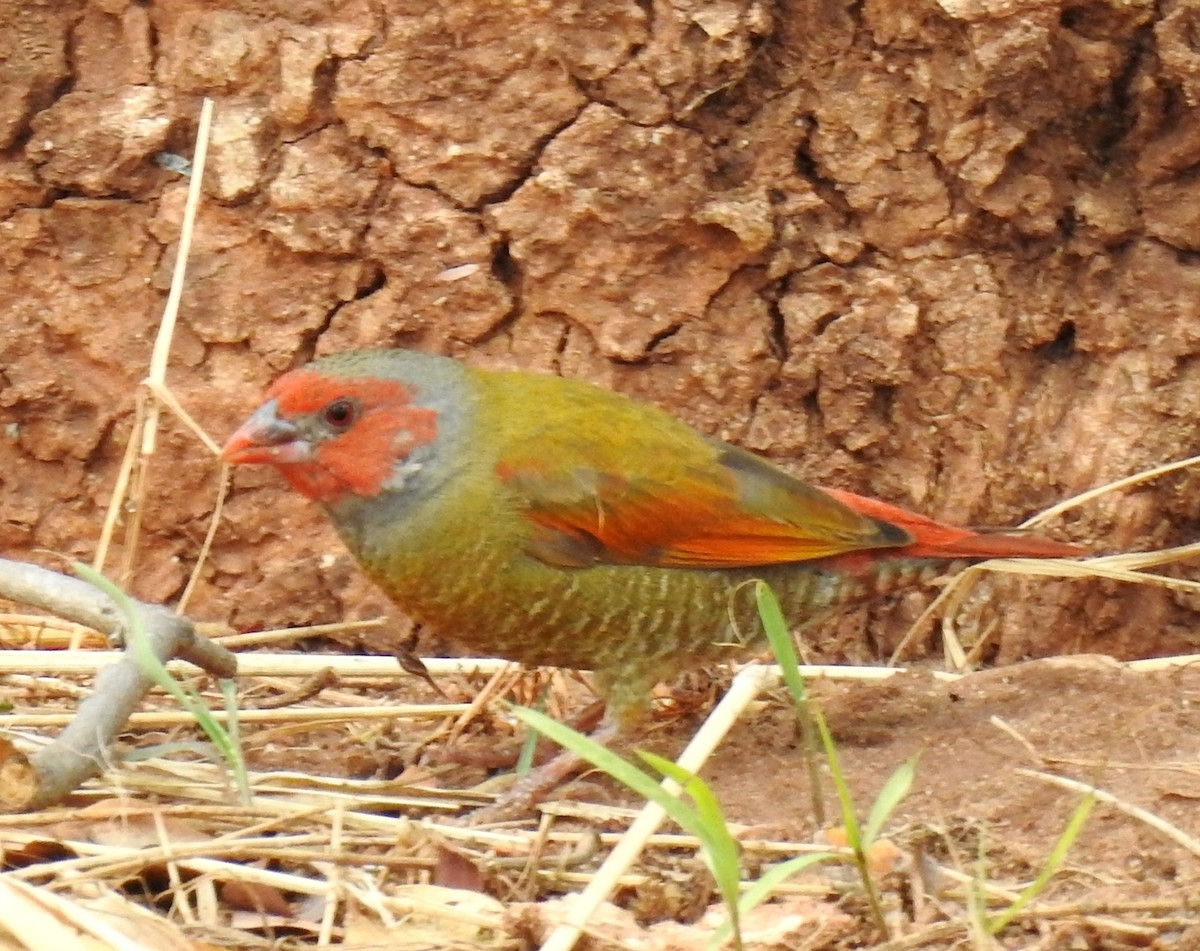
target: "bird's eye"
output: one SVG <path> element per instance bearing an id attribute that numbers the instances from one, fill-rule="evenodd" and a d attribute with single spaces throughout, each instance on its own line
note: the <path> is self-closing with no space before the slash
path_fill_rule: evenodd
<path id="1" fill-rule="evenodd" d="M 336 429 L 344 429 L 352 425 L 357 416 L 357 407 L 353 400 L 343 398 L 335 400 L 326 406 L 322 412 L 322 416 L 325 422 Z"/>

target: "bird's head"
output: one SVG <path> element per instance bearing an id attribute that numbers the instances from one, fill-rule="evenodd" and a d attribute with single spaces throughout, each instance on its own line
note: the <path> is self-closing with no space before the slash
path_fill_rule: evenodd
<path id="1" fill-rule="evenodd" d="M 360 351 L 328 357 L 285 374 L 267 390 L 264 403 L 228 438 L 220 457 L 229 464 L 265 464 L 274 466 L 293 487 L 310 499 L 334 507 L 345 500 L 373 498 L 391 490 L 405 489 L 412 480 L 419 480 L 448 429 L 456 430 L 461 408 L 452 399 L 462 369 L 452 361 L 403 351 Z"/>

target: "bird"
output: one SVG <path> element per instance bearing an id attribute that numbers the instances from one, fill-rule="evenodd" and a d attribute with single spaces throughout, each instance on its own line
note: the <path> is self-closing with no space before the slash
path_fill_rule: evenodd
<path id="1" fill-rule="evenodd" d="M 763 580 L 774 589 L 790 622 L 801 624 L 844 605 L 938 576 L 953 567 L 997 557 L 1054 558 L 1084 555 L 1076 545 L 1021 533 L 993 533 L 954 527 L 872 498 L 811 485 L 757 454 L 704 434 L 659 408 L 586 382 L 543 373 L 476 369 L 456 359 L 404 349 L 366 349 L 328 355 L 285 373 L 268 388 L 263 402 L 223 445 L 224 463 L 273 466 L 294 489 L 323 509 L 361 568 L 410 618 L 474 653 L 530 664 L 590 670 L 619 731 L 644 718 L 654 686 L 688 670 L 744 654 L 760 641 L 753 582 Z"/>

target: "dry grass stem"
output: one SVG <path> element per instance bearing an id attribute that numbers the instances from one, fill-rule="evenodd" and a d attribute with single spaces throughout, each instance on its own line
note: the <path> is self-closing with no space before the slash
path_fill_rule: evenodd
<path id="1" fill-rule="evenodd" d="M 404 704 L 364 707 L 273 708 L 240 710 L 237 715 L 238 721 L 250 724 L 277 723 L 298 723 L 310 726 L 380 720 L 434 719 L 461 714 L 468 704 Z M 135 711 L 126 721 L 127 726 L 141 728 L 166 727 L 195 724 L 194 718 L 184 711 L 177 710 Z M 6 727 L 49 727 L 66 725 L 74 719 L 74 714 L 65 713 L 15 713 L 5 716 L 2 725 Z M 212 710 L 212 716 L 219 722 L 228 722 L 228 714 L 223 710 Z"/>
<path id="2" fill-rule="evenodd" d="M 387 623 L 387 619 L 382 617 L 361 621 L 345 621 L 334 623 L 303 626 L 299 627 L 240 633 L 228 633 L 212 636 L 215 641 L 228 648 L 257 647 L 309 638 L 314 638 L 381 628 Z"/>
<path id="3" fill-rule="evenodd" d="M 1171 549 L 1100 556 L 1084 560 L 1064 559 L 997 559 L 970 566 L 953 578 L 910 627 L 890 656 L 888 663 L 893 667 L 902 660 L 935 615 L 943 614 L 942 634 L 948 667 L 957 671 L 966 670 L 973 658 L 962 650 L 953 621 L 957 608 L 982 571 L 1051 577 L 1076 578 L 1099 577 L 1131 583 L 1156 585 L 1178 591 L 1200 592 L 1200 582 L 1160 575 L 1144 573 L 1142 569 L 1185 560 L 1200 554 L 1200 542 Z M 1195 465 L 1200 461 L 1200 455 L 1163 464 L 1089 490 L 1056 504 L 1022 523 L 1023 528 L 1038 527 L 1060 514 L 1109 493 L 1116 492 Z"/>
<path id="4" fill-rule="evenodd" d="M 1018 774 L 1046 782 L 1083 795 L 1092 794 L 1097 801 L 1110 805 L 1122 812 L 1140 821 L 1164 835 L 1194 855 L 1200 858 L 1200 842 L 1174 825 L 1147 810 L 1127 802 L 1108 792 L 1086 783 L 1044 772 L 1021 769 L 1016 769 Z"/>
<path id="5" fill-rule="evenodd" d="M 358 681 L 410 679 L 393 658 L 385 656 L 341 654 L 238 653 L 238 672 L 241 677 L 310 677 L 326 669 L 332 670 L 341 684 Z M 114 651 L 14 651 L 0 651 L 0 673 L 92 674 L 120 659 L 123 653 Z M 433 676 L 494 674 L 498 671 L 512 671 L 510 662 L 489 658 L 426 658 L 424 664 Z M 802 665 L 800 670 L 806 677 L 845 680 L 884 680 L 904 672 L 903 668 L 842 665 Z M 949 682 L 963 675 L 940 671 L 930 671 L 934 679 Z M 168 667 L 174 672 L 186 675 L 190 670 L 182 661 Z M 1189 662 L 1196 660 L 1190 655 L 1182 660 Z M 229 641 L 222 639 L 218 643 L 224 645 Z"/>
<path id="6" fill-rule="evenodd" d="M 504 665 L 494 670 L 488 680 L 465 710 L 459 715 L 448 731 L 447 743 L 451 743 L 458 738 L 470 722 L 478 716 L 486 704 L 509 690 L 521 674 L 521 666 L 507 661 Z M 426 663 L 426 667 L 432 675 L 433 672 Z"/>
<path id="7" fill-rule="evenodd" d="M 1089 490 L 1055 504 L 1022 523 L 1022 528 L 1031 528 L 1038 527 L 1067 511 L 1085 504 L 1104 495 L 1136 486 L 1170 473 L 1194 466 L 1200 462 L 1200 456 L 1194 456 L 1153 467 Z"/>
<path id="8" fill-rule="evenodd" d="M 188 257 L 200 198 L 213 111 L 212 99 L 205 98 L 202 102 L 186 202 L 181 223 L 179 239 L 168 296 L 152 352 L 149 370 L 145 383 L 156 396 L 166 389 L 166 373 L 180 302 L 184 288 Z M 142 434 L 141 454 L 144 458 L 153 455 L 156 445 L 160 403 L 156 400 L 150 408 Z"/>
<path id="9" fill-rule="evenodd" d="M 155 398 L 161 404 L 169 409 L 176 418 L 215 456 L 220 456 L 220 446 L 182 406 L 163 381 L 147 377 L 143 382 L 144 386 Z M 172 332 L 174 323 L 172 318 Z M 166 319 L 164 313 L 164 325 Z"/>
<path id="10" fill-rule="evenodd" d="M 998 716 L 991 716 L 990 722 L 1020 745 L 1031 761 L 1039 765 L 1046 762 L 1046 758 L 1041 755 L 1031 742 L 1014 727 Z"/>
<path id="11" fill-rule="evenodd" d="M 178 612 L 183 613 L 202 575 L 203 568 L 215 538 L 230 483 L 228 466 L 222 465 L 219 472 L 217 494 L 207 530 L 194 566 L 184 590 L 181 595 L 176 606 Z"/>
<path id="12" fill-rule="evenodd" d="M 140 438 L 145 419 L 145 400 L 135 397 L 135 414 L 130 435 L 117 473 L 109 503 L 101 529 L 92 563 L 92 567 L 97 571 L 102 571 L 107 561 L 108 552 L 119 521 L 125 510 L 125 501 L 128 496 L 129 487 L 138 457 Z"/>
<path id="13" fill-rule="evenodd" d="M 121 568 L 118 577 L 122 585 L 127 584 L 135 565 L 142 514 L 146 503 L 150 462 L 156 450 L 161 407 L 166 404 L 205 444 L 215 451 L 216 445 L 185 412 L 166 387 L 166 372 L 185 279 L 187 262 L 200 196 L 213 108 L 212 100 L 205 98 L 202 103 L 197 132 L 197 138 L 170 288 L 152 351 L 148 375 L 135 399 L 135 419 L 103 525 L 92 566 L 98 571 L 102 571 L 121 514 L 128 514 Z"/>
<path id="14" fill-rule="evenodd" d="M 404 672 L 393 657 L 372 655 L 327 654 L 269 654 L 239 653 L 237 667 L 239 675 L 249 677 L 310 677 L 327 668 L 332 669 L 340 681 L 408 679 L 412 676 Z M 58 674 L 92 674 L 120 660 L 124 653 L 117 651 L 41 651 L 15 650 L 0 652 L 0 674 L 33 671 Z M 424 663 L 434 676 L 489 674 L 500 668 L 509 666 L 508 662 L 487 658 L 446 659 L 433 657 Z M 168 666 L 174 673 L 186 675 L 195 672 L 181 662 Z"/>

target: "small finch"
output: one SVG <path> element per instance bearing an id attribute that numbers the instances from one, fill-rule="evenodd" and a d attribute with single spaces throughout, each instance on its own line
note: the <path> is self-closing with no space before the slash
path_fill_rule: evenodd
<path id="1" fill-rule="evenodd" d="M 332 355 L 287 373 L 271 386 L 261 407 L 227 440 L 222 457 L 231 464 L 271 464 L 297 491 L 321 505 L 364 570 L 410 617 L 473 651 L 525 663 L 591 669 L 618 725 L 626 725 L 644 710 L 655 682 L 730 655 L 759 629 L 751 581 L 762 578 L 774 588 L 789 619 L 798 624 L 844 604 L 940 572 L 950 563 L 998 557 L 1069 557 L 1085 553 L 1070 544 L 1017 534 L 988 534 L 945 525 L 882 502 L 806 483 L 751 453 L 702 434 L 656 408 L 589 384 L 546 375 L 475 370 L 452 359 L 401 350 L 369 350 Z"/>

